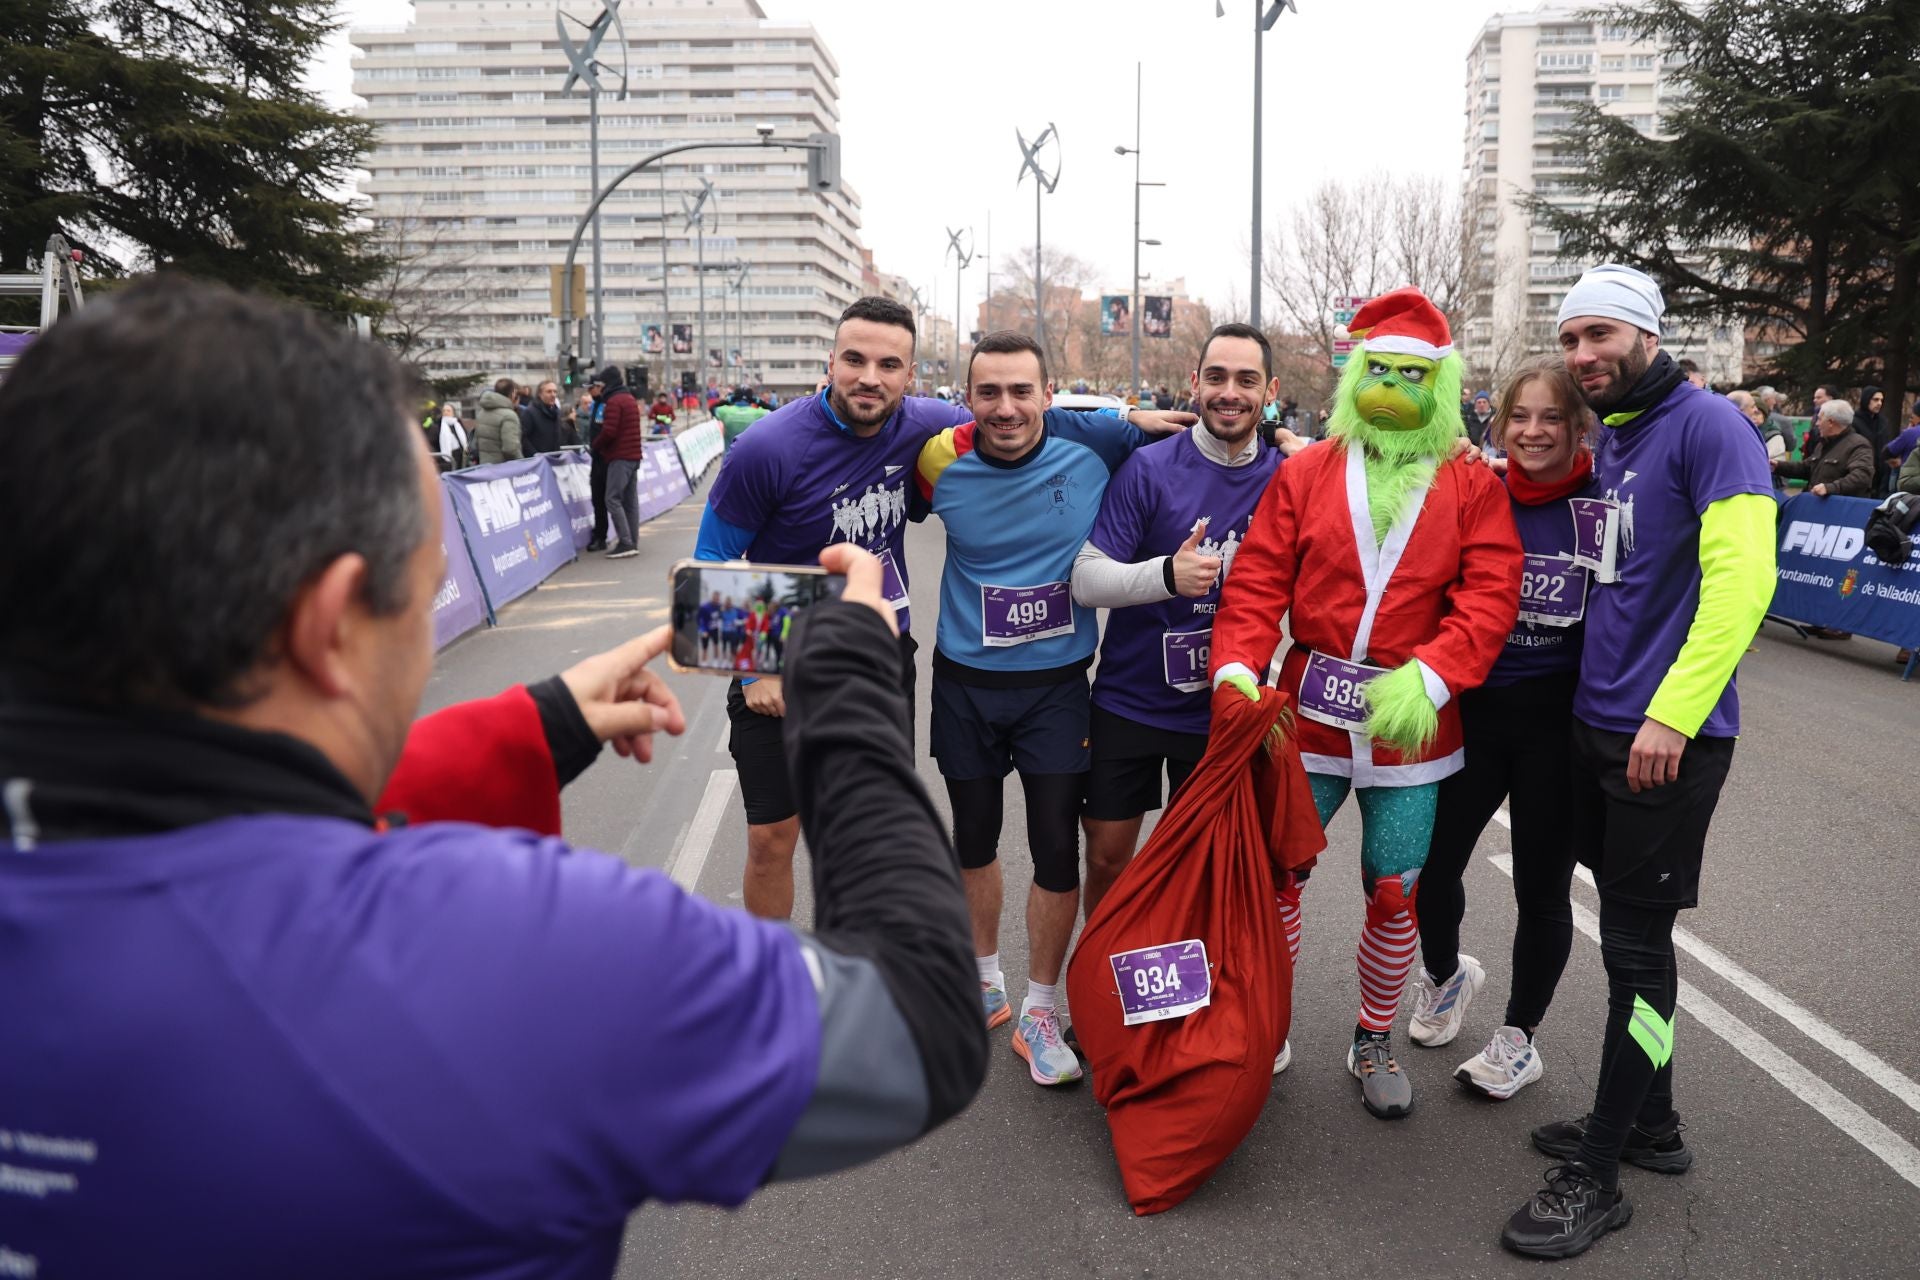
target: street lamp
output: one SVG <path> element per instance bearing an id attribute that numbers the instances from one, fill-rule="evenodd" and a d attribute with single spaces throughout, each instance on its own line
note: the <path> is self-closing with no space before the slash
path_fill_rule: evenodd
<path id="1" fill-rule="evenodd" d="M 1250 322 L 1256 328 L 1261 328 L 1261 253 L 1262 133 L 1263 34 L 1274 26 L 1283 11 L 1298 12 L 1293 0 L 1254 0 L 1253 140 L 1251 278 Z M 1223 17 L 1226 11 L 1221 0 L 1216 0 L 1216 18 Z"/>
<path id="2" fill-rule="evenodd" d="M 1141 278 L 1139 250 L 1141 245 L 1159 246 L 1161 242 L 1155 239 L 1142 239 L 1140 235 L 1141 214 L 1140 191 L 1143 186 L 1165 187 L 1166 183 L 1142 181 L 1140 177 L 1141 151 L 1141 63 L 1136 61 L 1136 139 L 1132 148 L 1117 144 L 1113 151 L 1118 155 L 1133 155 L 1135 159 L 1133 251 L 1133 270 L 1130 318 L 1131 346 L 1131 376 L 1130 393 L 1136 396 L 1140 393 L 1140 341 L 1141 313 L 1140 282 Z"/>
<path id="3" fill-rule="evenodd" d="M 588 26 L 584 45 L 576 47 L 566 27 L 570 16 L 556 12 L 556 28 L 562 49 L 571 67 L 561 92 L 570 93 L 577 81 L 584 81 L 588 90 L 590 123 L 589 156 L 590 188 L 597 195 L 599 190 L 599 100 L 602 89 L 599 73 L 613 70 L 597 60 L 597 51 L 611 28 L 616 34 L 623 62 L 619 75 L 619 101 L 627 101 L 630 67 L 629 48 L 619 14 L 621 0 L 608 0 L 600 15 Z M 601 225 L 597 213 L 592 223 L 593 313 L 593 351 L 596 368 L 605 360 Z"/>

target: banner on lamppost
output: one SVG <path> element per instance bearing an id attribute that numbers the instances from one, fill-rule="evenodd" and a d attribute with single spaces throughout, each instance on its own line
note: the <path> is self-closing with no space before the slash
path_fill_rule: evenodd
<path id="1" fill-rule="evenodd" d="M 674 324 L 671 329 L 672 351 L 673 355 L 690 355 L 692 351 L 693 333 L 691 324 Z"/>
<path id="2" fill-rule="evenodd" d="M 1103 295 L 1101 299 L 1101 336 L 1130 336 L 1132 331 L 1131 300 L 1126 295 Z"/>
<path id="3" fill-rule="evenodd" d="M 662 326 L 657 324 L 646 324 L 643 329 L 644 337 L 644 352 L 649 355 L 659 355 L 663 353 L 665 348 L 664 335 Z"/>
<path id="4" fill-rule="evenodd" d="M 1171 336 L 1173 313 L 1173 300 L 1171 296 L 1148 296 L 1142 299 L 1142 334 L 1150 338 L 1167 338 Z"/>

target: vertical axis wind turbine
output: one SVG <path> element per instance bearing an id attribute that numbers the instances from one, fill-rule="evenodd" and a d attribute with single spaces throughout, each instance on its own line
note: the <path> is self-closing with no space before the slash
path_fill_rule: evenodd
<path id="1" fill-rule="evenodd" d="M 599 98 L 602 91 L 600 72 L 612 74 L 614 69 L 597 60 L 598 49 L 610 29 L 616 33 L 621 60 L 618 101 L 627 101 L 630 64 L 628 45 L 619 13 L 622 0 L 606 0 L 604 8 L 591 24 L 583 24 L 561 12 L 556 11 L 556 28 L 560 44 L 571 68 L 561 92 L 570 93 L 577 82 L 585 81 L 589 99 L 590 135 L 590 199 L 599 197 Z M 597 369 L 605 359 L 601 218 L 596 210 L 592 230 L 593 364 Z M 576 46 L 566 26 L 569 20 L 586 27 L 585 44 Z M 563 334 L 573 317 L 561 317 Z"/>
<path id="2" fill-rule="evenodd" d="M 1016 185 L 1031 171 L 1036 181 L 1036 212 L 1034 278 L 1035 288 L 1035 337 L 1044 352 L 1046 347 L 1041 224 L 1042 197 L 1056 189 L 1061 169 L 1059 133 L 1056 126 L 1051 122 L 1031 145 L 1016 127 L 1016 136 L 1024 157 Z M 1049 176 L 1038 161 L 1039 151 L 1051 138 L 1054 142 L 1056 152 L 1054 172 Z"/>

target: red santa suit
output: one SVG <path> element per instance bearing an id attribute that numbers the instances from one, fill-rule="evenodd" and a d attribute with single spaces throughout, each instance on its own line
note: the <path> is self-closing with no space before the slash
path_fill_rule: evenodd
<path id="1" fill-rule="evenodd" d="M 1410 755 L 1301 715 L 1296 738 L 1308 772 L 1350 777 L 1355 787 L 1411 786 L 1440 780 L 1462 767 L 1462 742 L 1456 695 L 1483 682 L 1516 622 L 1523 552 L 1504 488 L 1486 467 L 1453 460 L 1440 465 L 1431 485 L 1412 494 L 1384 542 L 1375 541 L 1361 451 L 1325 440 L 1307 448 L 1278 469 L 1255 514 L 1225 586 L 1213 630 L 1211 664 L 1214 677 L 1228 664 L 1243 664 L 1260 680 L 1267 673 L 1287 616 L 1292 641 L 1276 685 L 1297 700 L 1311 651 L 1391 670 L 1417 659 L 1439 713 L 1438 737 L 1426 751 Z"/>

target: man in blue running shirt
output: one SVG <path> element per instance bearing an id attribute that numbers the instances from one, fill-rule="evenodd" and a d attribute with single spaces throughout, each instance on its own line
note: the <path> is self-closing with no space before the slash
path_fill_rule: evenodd
<path id="1" fill-rule="evenodd" d="M 1006 774 L 1018 769 L 1025 797 L 1034 875 L 1027 901 L 1030 982 L 1012 1044 L 1037 1084 L 1058 1085 L 1081 1078 L 1081 1066 L 1063 1039 L 1058 986 L 1079 903 L 1078 822 L 1088 764 L 1088 670 L 1098 638 L 1097 613 L 1070 598 L 1073 561 L 1092 528 L 1110 475 L 1147 436 L 1090 431 L 1079 421 L 1048 416 L 1051 393 L 1043 350 L 1027 336 L 1002 330 L 980 340 L 969 363 L 967 404 L 975 420 L 939 433 L 919 454 L 917 514 L 930 509 L 946 526 L 947 547 L 934 661 L 931 744 L 952 801 L 954 836 L 972 916 L 984 1009 L 990 1028 L 1011 1018 L 997 950 L 1003 886 L 997 855 Z"/>
<path id="2" fill-rule="evenodd" d="M 902 678 L 912 706 L 914 668 L 903 536 L 909 498 L 907 485 L 923 445 L 941 430 L 970 421 L 965 407 L 905 395 L 914 370 L 915 321 L 912 310 L 888 298 L 857 299 L 839 318 L 825 389 L 768 415 L 739 437 L 714 482 L 694 552 L 697 559 L 811 565 L 825 546 L 845 541 L 864 547 L 881 560 L 900 633 Z M 799 830 L 782 744 L 783 694 L 779 677 L 739 679 L 729 691 L 730 749 L 736 764 L 748 825 L 748 858 L 743 887 L 745 906 L 756 915 L 783 919 L 793 911 L 792 861 Z M 1117 439 L 1138 434 L 1108 417 L 1055 412 L 1054 416 Z M 1192 415 L 1135 410 L 1130 420 L 1148 432 L 1166 432 L 1192 421 Z"/>

